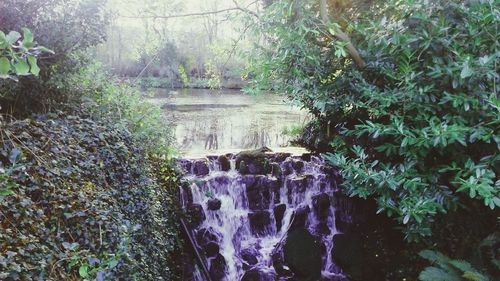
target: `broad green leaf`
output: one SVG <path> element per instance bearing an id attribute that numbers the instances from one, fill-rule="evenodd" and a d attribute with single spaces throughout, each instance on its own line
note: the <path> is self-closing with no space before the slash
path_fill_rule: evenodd
<path id="1" fill-rule="evenodd" d="M 36 76 L 38 76 L 40 71 L 40 69 L 37 64 L 37 60 L 36 57 L 32 56 L 28 56 L 28 61 L 31 67 L 31 73 Z"/>
<path id="2" fill-rule="evenodd" d="M 29 29 L 27 28 L 22 28 L 23 34 L 23 44 L 26 45 L 26 43 L 33 43 L 33 35 Z"/>
<path id="3" fill-rule="evenodd" d="M 88 277 L 88 266 L 89 268 L 88 264 L 84 264 L 80 266 L 79 271 L 79 275 L 84 278 Z"/>
<path id="4" fill-rule="evenodd" d="M 0 49 L 2 49 L 7 48 L 9 44 L 8 44 L 6 36 L 4 32 L 0 31 Z"/>
<path id="5" fill-rule="evenodd" d="M 435 281 L 439 280 L 440 281 L 461 281 L 460 279 L 450 274 L 446 271 L 440 268 L 434 267 L 428 267 L 423 271 L 421 272 L 419 276 L 419 280 L 424 281 Z"/>
<path id="6" fill-rule="evenodd" d="M 20 37 L 21 39 L 21 34 L 18 32 L 14 31 L 10 31 L 8 35 L 7 34 L 6 38 L 9 44 L 13 44 L 18 41 Z"/>
<path id="7" fill-rule="evenodd" d="M 0 77 L 6 77 L 8 74 L 10 70 L 10 64 L 9 60 L 5 57 L 0 57 Z"/>
<path id="8" fill-rule="evenodd" d="M 14 68 L 15 68 L 17 76 L 18 75 L 28 75 L 29 73 L 30 68 L 27 62 L 23 60 L 20 60 L 14 64 Z"/>
<path id="9" fill-rule="evenodd" d="M 463 79 L 469 77 L 473 74 L 473 72 L 470 68 L 468 63 L 466 63 L 462 69 L 460 76 Z"/>

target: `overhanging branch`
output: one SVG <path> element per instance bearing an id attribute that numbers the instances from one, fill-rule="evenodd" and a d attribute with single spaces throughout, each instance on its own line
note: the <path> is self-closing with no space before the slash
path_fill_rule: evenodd
<path id="1" fill-rule="evenodd" d="M 228 8 L 212 11 L 200 12 L 186 13 L 182 14 L 162 15 L 146 15 L 140 16 L 122 15 L 118 15 L 119 17 L 128 18 L 137 18 L 142 19 L 149 18 L 158 19 L 162 19 L 181 18 L 186 17 L 201 16 L 217 14 L 234 11 L 240 11 L 251 15 L 258 18 L 258 14 L 255 12 L 248 9 L 248 7 L 257 2 L 253 2 L 246 7 L 241 6 L 234 0 L 233 1 L 235 7 Z"/>

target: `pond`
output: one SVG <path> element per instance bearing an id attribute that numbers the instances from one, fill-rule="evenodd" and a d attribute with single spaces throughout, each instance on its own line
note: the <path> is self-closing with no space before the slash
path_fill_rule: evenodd
<path id="1" fill-rule="evenodd" d="M 195 157 L 210 154 L 239 151 L 243 149 L 249 149 L 267 146 L 276 151 L 283 151 L 301 153 L 303 149 L 291 146 L 290 142 L 294 137 L 293 131 L 304 126 L 311 119 L 307 112 L 287 103 L 282 96 L 270 94 L 256 96 L 245 94 L 238 90 L 180 89 L 176 90 L 162 89 L 155 89 L 155 94 L 151 99 L 151 101 L 162 106 L 163 114 L 174 129 L 176 141 L 182 153 L 189 157 Z"/>

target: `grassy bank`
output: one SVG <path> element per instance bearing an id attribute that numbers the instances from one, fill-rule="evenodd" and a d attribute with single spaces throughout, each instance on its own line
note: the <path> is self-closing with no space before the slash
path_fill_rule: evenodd
<path id="1" fill-rule="evenodd" d="M 137 79 L 136 83 L 143 89 L 150 88 L 164 88 L 168 89 L 175 88 L 182 88 L 205 89 L 217 88 L 228 89 L 241 89 L 247 85 L 247 83 L 241 80 L 236 78 L 224 79 L 215 85 L 214 82 L 207 78 L 192 78 L 188 80 L 186 84 L 184 84 L 180 81 L 168 79 L 169 78 L 153 77 L 143 77 L 138 79 Z M 134 79 L 124 79 L 127 80 L 136 80 Z"/>

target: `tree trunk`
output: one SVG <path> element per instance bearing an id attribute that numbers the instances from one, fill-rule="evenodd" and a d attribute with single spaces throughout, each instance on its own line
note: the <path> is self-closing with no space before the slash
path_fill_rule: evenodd
<path id="1" fill-rule="evenodd" d="M 349 54 L 359 68 L 363 68 L 364 67 L 366 63 L 364 61 L 361 57 L 359 53 L 352 43 L 348 35 L 341 30 L 340 28 L 336 28 L 334 36 L 338 39 L 346 42 L 347 43 L 346 47 Z M 324 25 L 328 27 L 330 23 L 328 13 L 327 0 L 320 0 L 320 14 Z"/>

